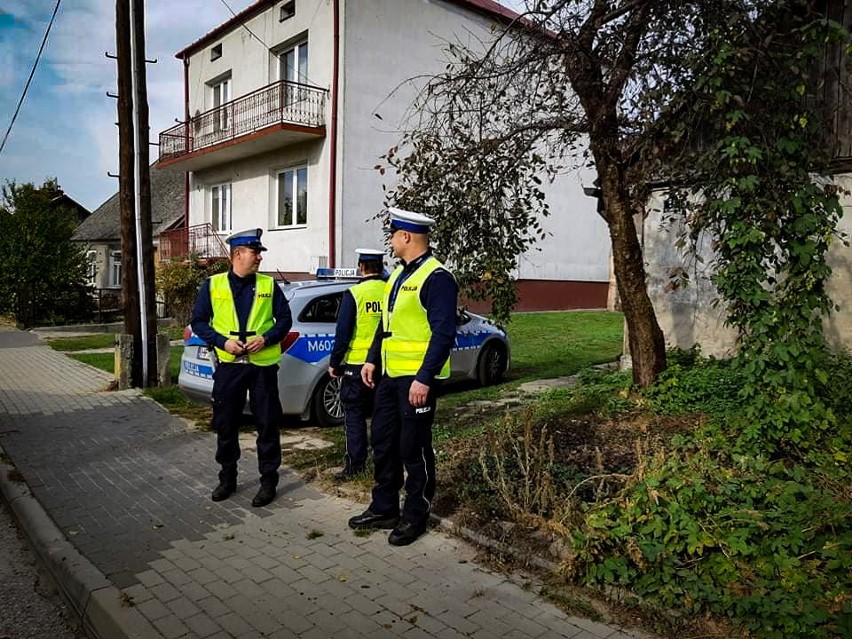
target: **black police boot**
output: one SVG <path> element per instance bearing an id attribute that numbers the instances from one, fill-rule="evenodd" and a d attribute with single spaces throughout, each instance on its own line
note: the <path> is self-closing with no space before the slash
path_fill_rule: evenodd
<path id="1" fill-rule="evenodd" d="M 261 485 L 257 493 L 253 498 L 251 503 L 253 507 L 262 507 L 267 505 L 273 501 L 276 495 L 276 487 L 268 484 L 264 485 Z"/>
<path id="2" fill-rule="evenodd" d="M 212 501 L 216 502 L 224 500 L 236 491 L 236 481 L 221 481 L 213 491 L 211 497 Z"/>
<path id="3" fill-rule="evenodd" d="M 403 521 L 393 529 L 388 538 L 389 544 L 396 546 L 403 546 L 411 544 L 425 532 L 427 527 L 425 522 L 421 524 L 415 524 L 407 521 Z"/>
<path id="4" fill-rule="evenodd" d="M 348 522 L 349 527 L 355 529 L 390 529 L 395 527 L 399 521 L 399 515 L 382 515 L 374 513 L 368 509 L 361 514 L 350 518 Z"/>
<path id="5" fill-rule="evenodd" d="M 335 482 L 343 482 L 351 480 L 365 472 L 365 467 L 361 466 L 359 467 L 355 467 L 347 465 L 342 470 L 332 476 Z"/>

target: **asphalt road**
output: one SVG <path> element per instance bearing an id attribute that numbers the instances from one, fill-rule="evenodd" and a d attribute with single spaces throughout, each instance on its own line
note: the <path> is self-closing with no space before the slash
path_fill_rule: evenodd
<path id="1" fill-rule="evenodd" d="M 78 639 L 85 635 L 76 631 L 64 614 L 65 608 L 49 577 L 40 574 L 36 558 L 19 531 L 16 523 L 6 504 L 0 498 L 0 639 Z"/>

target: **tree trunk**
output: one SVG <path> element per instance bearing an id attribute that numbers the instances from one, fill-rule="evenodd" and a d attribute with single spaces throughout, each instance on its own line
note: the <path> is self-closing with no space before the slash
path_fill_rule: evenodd
<path id="1" fill-rule="evenodd" d="M 617 286 L 627 327 L 627 336 L 632 364 L 633 382 L 640 387 L 645 387 L 653 383 L 666 366 L 666 357 L 664 335 L 658 324 L 653 306 L 648 295 L 642 250 L 637 233 L 630 199 L 617 167 L 599 167 L 612 248 L 613 262 Z"/>

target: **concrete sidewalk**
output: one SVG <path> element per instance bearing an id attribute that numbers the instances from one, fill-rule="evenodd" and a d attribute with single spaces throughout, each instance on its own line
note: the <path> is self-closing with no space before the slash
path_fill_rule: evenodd
<path id="1" fill-rule="evenodd" d="M 319 492 L 285 467 L 276 500 L 268 508 L 254 509 L 249 503 L 257 487 L 256 459 L 249 450 L 244 455 L 238 493 L 226 502 L 214 503 L 208 498 L 216 477 L 213 434 L 196 432 L 137 391 L 105 392 L 112 377 L 52 350 L 30 334 L 0 326 L 0 487 L 37 551 L 91 635 L 108 639 L 127 637 L 300 637 L 483 637 L 602 639 L 640 638 L 646 635 L 569 616 L 512 580 L 475 564 L 475 548 L 441 531 L 432 530 L 410 547 L 390 547 L 383 532 L 360 537 L 345 526 L 348 517 L 361 511 L 364 505 Z"/>

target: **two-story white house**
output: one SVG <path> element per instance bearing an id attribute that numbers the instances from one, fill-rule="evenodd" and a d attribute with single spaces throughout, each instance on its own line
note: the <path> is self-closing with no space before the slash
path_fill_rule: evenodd
<path id="1" fill-rule="evenodd" d="M 207 225 L 223 237 L 233 230 L 256 226 L 264 229 L 264 272 L 302 280 L 320 266 L 355 266 L 355 247 L 383 245 L 381 226 L 375 217 L 383 208 L 382 180 L 388 180 L 374 169 L 382 154 L 399 142 L 401 122 L 417 90 L 408 80 L 440 71 L 446 63 L 443 49 L 449 39 L 486 40 L 493 24 L 509 22 L 516 14 L 490 0 L 259 0 L 176 54 L 184 62 L 185 112 L 180 124 L 160 134 L 160 167 L 173 166 L 187 171 L 187 226 Z M 595 211 L 596 201 L 583 195 L 582 185 L 592 177 L 575 173 L 558 177 L 547 193 L 552 213 L 542 224 L 551 235 L 523 257 L 516 276 L 521 310 L 606 307 L 610 248 L 606 226 Z"/>

